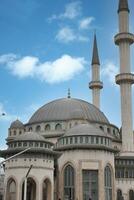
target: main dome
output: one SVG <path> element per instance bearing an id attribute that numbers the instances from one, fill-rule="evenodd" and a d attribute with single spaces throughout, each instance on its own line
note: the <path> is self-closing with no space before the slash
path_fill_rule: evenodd
<path id="1" fill-rule="evenodd" d="M 46 104 L 39 109 L 33 114 L 28 123 L 28 124 L 32 124 L 44 122 L 57 121 L 62 121 L 74 119 L 82 119 L 87 120 L 91 122 L 108 123 L 109 123 L 108 119 L 105 116 L 98 108 L 91 104 L 83 100 L 71 98 L 64 98 L 56 100 Z"/>

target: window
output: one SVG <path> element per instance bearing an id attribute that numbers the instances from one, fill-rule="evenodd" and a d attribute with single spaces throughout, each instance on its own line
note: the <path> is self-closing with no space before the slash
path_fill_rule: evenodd
<path id="1" fill-rule="evenodd" d="M 41 131 L 41 126 L 39 124 L 36 128 L 37 133 L 38 132 Z"/>
<path id="2" fill-rule="evenodd" d="M 129 200 L 134 200 L 134 191 L 132 190 L 130 190 L 129 193 Z"/>
<path id="3" fill-rule="evenodd" d="M 83 143 L 83 137 L 81 135 L 80 139 L 80 143 Z"/>
<path id="4" fill-rule="evenodd" d="M 110 133 L 111 132 L 109 127 L 108 129 L 107 127 L 107 132 Z"/>
<path id="5" fill-rule="evenodd" d="M 74 143 L 73 142 L 73 138 L 71 136 L 70 140 L 70 144 Z"/>
<path id="6" fill-rule="evenodd" d="M 29 130 L 30 133 L 32 131 L 32 127 L 29 127 L 28 131 Z"/>
<path id="7" fill-rule="evenodd" d="M 84 170 L 82 171 L 83 181 L 83 200 L 89 200 L 91 198 L 92 200 L 96 200 L 100 199 L 98 197 L 98 190 L 99 192 L 98 186 L 99 188 L 98 183 L 98 171 L 96 170 Z"/>
<path id="8" fill-rule="evenodd" d="M 48 123 L 45 127 L 45 131 L 50 131 L 50 125 Z"/>
<path id="9" fill-rule="evenodd" d="M 75 197 L 74 196 L 75 191 L 74 184 L 74 168 L 70 165 L 69 165 L 65 167 L 64 172 L 64 199 L 69 199 L 74 200 Z"/>
<path id="10" fill-rule="evenodd" d="M 103 132 L 104 130 L 104 129 L 101 125 L 100 128 Z"/>
<path id="11" fill-rule="evenodd" d="M 76 136 L 75 138 L 75 144 L 79 143 L 78 142 L 78 138 Z"/>
<path id="12" fill-rule="evenodd" d="M 105 200 L 112 200 L 112 174 L 111 170 L 109 166 L 106 166 L 105 168 L 104 175 L 105 189 Z"/>
<path id="13" fill-rule="evenodd" d="M 13 199 L 16 200 L 16 184 L 14 180 L 12 179 L 11 178 L 8 182 L 7 191 L 8 194 L 7 194 L 9 198 L 9 199 Z"/>
<path id="14" fill-rule="evenodd" d="M 99 138 L 97 136 L 96 138 L 96 144 L 100 143 L 99 142 Z"/>
<path id="15" fill-rule="evenodd" d="M 20 136 L 22 133 L 20 130 L 19 132 Z"/>
<path id="16" fill-rule="evenodd" d="M 24 147 L 27 146 L 27 142 L 23 142 L 23 145 Z"/>
<path id="17" fill-rule="evenodd" d="M 14 135 L 16 135 L 16 131 L 14 131 Z"/>
<path id="18" fill-rule="evenodd" d="M 122 192 L 119 188 L 117 191 L 117 200 L 122 200 L 123 199 Z"/>
<path id="19" fill-rule="evenodd" d="M 61 124 L 56 124 L 55 129 L 55 130 L 59 131 L 63 129 L 62 128 Z"/>

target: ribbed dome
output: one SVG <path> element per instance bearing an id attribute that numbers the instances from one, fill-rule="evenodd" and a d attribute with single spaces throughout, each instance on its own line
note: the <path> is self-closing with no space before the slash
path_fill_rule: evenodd
<path id="1" fill-rule="evenodd" d="M 59 99 L 51 102 L 45 105 L 35 112 L 29 121 L 29 124 L 37 123 L 42 122 L 55 121 L 62 120 L 62 121 L 66 120 L 77 119 L 81 119 L 88 120 L 92 122 L 109 123 L 108 119 L 105 116 L 100 110 L 93 105 L 85 101 L 79 99 L 67 98 L 62 98 L 64 99 Z"/>
<path id="2" fill-rule="evenodd" d="M 26 133 L 21 135 L 17 137 L 16 136 L 14 140 L 19 141 L 45 141 L 44 137 L 34 132 L 28 132 Z"/>
<path id="3" fill-rule="evenodd" d="M 69 136 L 84 135 L 91 135 L 104 136 L 108 136 L 107 134 L 98 128 L 97 129 L 94 125 L 88 124 L 79 124 L 79 125 L 72 127 L 74 128 L 69 129 L 65 135 L 65 136 Z"/>
<path id="4" fill-rule="evenodd" d="M 24 128 L 24 126 L 22 122 L 17 119 L 17 120 L 11 123 L 10 128 Z"/>

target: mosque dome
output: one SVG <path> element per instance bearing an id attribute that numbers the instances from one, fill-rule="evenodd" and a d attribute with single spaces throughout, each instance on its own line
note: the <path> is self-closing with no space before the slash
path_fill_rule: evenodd
<path id="1" fill-rule="evenodd" d="M 64 98 L 56 100 L 46 104 L 36 111 L 30 119 L 28 123 L 29 124 L 34 124 L 42 122 L 57 121 L 61 120 L 62 121 L 66 120 L 79 119 L 87 120 L 91 122 L 104 123 L 109 124 L 109 122 L 108 120 L 103 113 L 98 108 L 91 104 L 83 100 L 72 98 Z"/>
<path id="2" fill-rule="evenodd" d="M 24 128 L 24 127 L 23 123 L 19 120 L 18 119 L 14 121 L 13 121 L 10 126 L 10 130 L 11 129 L 13 128 L 14 129 L 20 128 Z"/>
<path id="3" fill-rule="evenodd" d="M 97 136 L 101 136 L 110 137 L 110 135 L 109 135 L 100 129 L 91 124 L 86 123 L 88 124 L 86 124 L 82 123 L 84 124 L 80 124 L 76 126 L 75 126 L 67 131 L 65 135 L 66 136 L 79 136 L 77 135 L 82 136 L 86 135 Z"/>

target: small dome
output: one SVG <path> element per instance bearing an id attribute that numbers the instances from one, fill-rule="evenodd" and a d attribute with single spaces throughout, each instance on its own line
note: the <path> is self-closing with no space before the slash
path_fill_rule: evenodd
<path id="1" fill-rule="evenodd" d="M 17 120 L 11 123 L 10 128 L 10 129 L 14 128 L 15 129 L 20 128 L 24 128 L 24 126 L 22 122 L 17 119 Z"/>
<path id="2" fill-rule="evenodd" d="M 91 122 L 96 122 L 109 124 L 109 122 L 108 120 L 103 113 L 98 108 L 91 104 L 85 101 L 79 99 L 69 98 L 63 98 L 51 102 L 43 106 L 35 112 L 31 118 L 28 123 L 30 124 L 41 123 L 39 122 L 57 121 L 62 120 L 62 121 L 66 120 L 79 119 L 88 120 Z"/>
<path id="3" fill-rule="evenodd" d="M 28 132 L 26 133 L 16 137 L 15 138 L 14 140 L 19 141 L 45 141 L 44 137 L 34 132 Z"/>
<path id="4" fill-rule="evenodd" d="M 86 123 L 84 124 L 80 124 L 76 126 L 75 126 L 67 131 L 65 135 L 65 136 L 69 136 L 84 135 L 92 135 L 95 136 L 93 135 L 102 136 L 110 137 L 110 136 L 98 128 L 91 124 L 86 124 Z"/>

